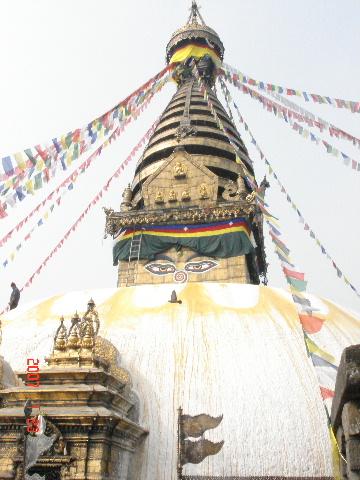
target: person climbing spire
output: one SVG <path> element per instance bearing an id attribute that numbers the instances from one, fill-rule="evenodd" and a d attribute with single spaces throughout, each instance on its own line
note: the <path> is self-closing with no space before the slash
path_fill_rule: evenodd
<path id="1" fill-rule="evenodd" d="M 20 291 L 14 282 L 11 283 L 12 290 L 11 297 L 10 295 L 9 308 L 10 310 L 15 309 L 18 305 L 20 297 Z"/>

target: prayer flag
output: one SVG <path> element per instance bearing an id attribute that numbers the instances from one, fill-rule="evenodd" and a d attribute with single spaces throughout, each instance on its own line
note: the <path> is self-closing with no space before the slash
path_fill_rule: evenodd
<path id="1" fill-rule="evenodd" d="M 25 153 L 33 165 L 34 167 L 36 164 L 36 159 L 37 155 L 34 156 L 32 153 L 31 149 L 27 149 L 23 151 L 25 152 Z"/>
<path id="2" fill-rule="evenodd" d="M 300 321 L 305 332 L 311 334 L 318 333 L 321 329 L 323 325 L 324 321 L 324 320 L 318 317 L 316 317 L 312 315 L 307 315 L 299 313 L 299 315 Z"/>
<path id="3" fill-rule="evenodd" d="M 300 292 L 302 292 L 306 290 L 307 282 L 303 280 L 295 279 L 297 278 L 287 277 L 287 280 L 290 285 L 296 290 Z"/>
<path id="4" fill-rule="evenodd" d="M 36 191 L 42 187 L 42 174 L 41 172 L 37 174 L 36 174 L 34 178 L 34 183 L 35 181 L 34 187 Z"/>
<path id="5" fill-rule="evenodd" d="M 323 350 L 312 340 L 310 338 L 306 333 L 305 335 L 305 339 L 307 347 L 310 353 L 314 353 L 324 359 L 333 364 L 335 364 L 335 360 L 334 357 Z"/>
<path id="6" fill-rule="evenodd" d="M 12 175 L 14 172 L 14 168 L 12 164 L 11 157 L 9 156 L 2 158 L 2 163 L 4 171 L 6 175 Z"/>
<path id="7" fill-rule="evenodd" d="M 324 387 L 320 386 L 320 390 L 323 400 L 328 400 L 326 399 L 333 398 L 335 396 L 335 392 L 334 391 Z"/>
<path id="8" fill-rule="evenodd" d="M 14 154 L 14 157 L 17 163 L 18 167 L 22 170 L 24 170 L 26 167 L 26 160 L 21 152 Z"/>
<path id="9" fill-rule="evenodd" d="M 294 302 L 300 305 L 307 306 L 309 306 L 310 308 L 311 304 L 310 301 L 308 299 L 298 295 L 294 294 L 292 294 Z"/>
<path id="10" fill-rule="evenodd" d="M 289 277 L 303 281 L 304 281 L 304 273 L 293 270 L 288 269 L 285 267 L 283 267 L 283 270 L 286 276 Z"/>

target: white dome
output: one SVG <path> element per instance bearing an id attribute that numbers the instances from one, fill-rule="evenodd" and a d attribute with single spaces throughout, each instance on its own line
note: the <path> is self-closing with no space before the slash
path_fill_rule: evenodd
<path id="1" fill-rule="evenodd" d="M 101 322 L 100 334 L 113 342 L 120 352 L 122 366 L 131 373 L 134 389 L 140 397 L 140 424 L 150 431 L 137 455 L 138 470 L 131 477 L 141 480 L 176 480 L 176 441 L 177 409 L 181 405 L 185 414 L 193 415 L 205 413 L 215 416 L 223 414 L 223 420 L 217 429 L 207 431 L 205 436 L 212 441 L 225 440 L 223 448 L 216 456 L 210 456 L 198 465 L 184 465 L 184 474 L 226 476 L 332 476 L 331 456 L 326 419 L 314 370 L 307 357 L 297 314 L 289 294 L 281 290 L 254 285 L 210 283 L 190 283 L 185 285 L 147 285 L 128 288 L 74 292 L 57 296 L 26 306 L 21 306 L 4 316 L 2 354 L 14 369 L 25 370 L 27 357 L 44 359 L 50 352 L 54 334 L 62 314 L 68 320 L 75 311 L 83 312 L 90 297 L 95 300 Z M 311 297 L 312 302 L 325 319 L 323 327 L 314 337 L 319 344 L 339 361 L 343 349 L 350 344 L 360 343 L 360 318 L 328 301 Z M 173 288 L 183 304 L 172 304 L 168 302 Z"/>

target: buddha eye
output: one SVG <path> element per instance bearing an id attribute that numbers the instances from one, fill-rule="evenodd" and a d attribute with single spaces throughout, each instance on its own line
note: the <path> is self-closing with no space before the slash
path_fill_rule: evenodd
<path id="1" fill-rule="evenodd" d="M 194 273 L 203 273 L 210 270 L 218 265 L 218 263 L 210 260 L 203 260 L 205 261 L 191 262 L 187 263 L 185 266 L 185 270 Z"/>
<path id="2" fill-rule="evenodd" d="M 174 265 L 169 263 L 165 264 L 159 263 L 151 263 L 146 265 L 143 267 L 151 273 L 151 274 L 158 275 L 165 275 L 175 273 L 176 269 Z"/>

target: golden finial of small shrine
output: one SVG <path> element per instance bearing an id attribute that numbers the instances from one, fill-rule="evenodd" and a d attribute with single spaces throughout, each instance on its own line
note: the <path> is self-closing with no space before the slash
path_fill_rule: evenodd
<path id="1" fill-rule="evenodd" d="M 93 327 L 91 322 L 87 321 L 85 324 L 84 329 L 84 334 L 81 340 L 81 348 L 90 349 L 94 348 L 95 342 L 95 335 Z"/>
<path id="2" fill-rule="evenodd" d="M 67 341 L 67 331 L 65 326 L 64 325 L 64 319 L 63 315 L 60 319 L 60 324 L 55 334 L 54 339 L 54 349 L 57 350 L 64 350 L 66 349 Z"/>
<path id="3" fill-rule="evenodd" d="M 70 348 L 76 349 L 80 347 L 80 341 L 78 329 L 78 324 L 80 320 L 80 318 L 77 312 L 76 312 L 72 318 L 72 324 L 68 333 L 67 346 Z"/>

